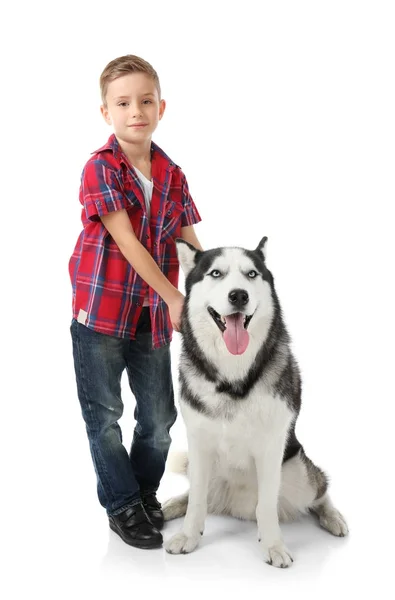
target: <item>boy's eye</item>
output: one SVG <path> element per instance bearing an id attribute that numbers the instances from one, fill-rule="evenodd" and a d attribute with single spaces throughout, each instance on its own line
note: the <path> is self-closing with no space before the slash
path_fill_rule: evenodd
<path id="1" fill-rule="evenodd" d="M 123 107 L 127 106 L 128 103 L 126 102 L 122 102 L 118 104 L 118 106 L 122 106 Z"/>
<path id="2" fill-rule="evenodd" d="M 215 278 L 218 278 L 222 276 L 222 274 L 219 270 L 215 269 L 213 270 L 208 274 L 211 276 Z"/>
<path id="3" fill-rule="evenodd" d="M 143 104 L 150 104 L 153 102 L 150 100 L 145 100 L 144 99 Z"/>

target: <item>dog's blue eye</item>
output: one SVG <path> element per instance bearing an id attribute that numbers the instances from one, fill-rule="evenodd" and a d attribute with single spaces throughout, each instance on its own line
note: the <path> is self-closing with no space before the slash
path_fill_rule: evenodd
<path id="1" fill-rule="evenodd" d="M 258 273 L 256 271 L 252 270 L 248 273 L 248 277 L 250 278 L 254 278 L 257 277 Z"/>
<path id="2" fill-rule="evenodd" d="M 222 273 L 218 270 L 214 270 L 209 274 L 213 277 L 216 278 L 221 277 Z"/>

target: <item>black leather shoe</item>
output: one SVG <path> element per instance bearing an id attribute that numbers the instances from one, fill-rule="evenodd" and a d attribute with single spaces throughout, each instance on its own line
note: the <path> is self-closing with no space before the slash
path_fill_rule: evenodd
<path id="1" fill-rule="evenodd" d="M 150 494 L 142 497 L 143 505 L 149 518 L 157 530 L 162 529 L 164 524 L 164 518 L 161 505 L 157 499 L 155 493 Z"/>
<path id="2" fill-rule="evenodd" d="M 143 549 L 150 549 L 162 547 L 163 539 L 161 533 L 154 526 L 148 517 L 143 505 L 140 503 L 115 516 L 109 516 L 109 524 L 111 529 L 121 537 L 124 542 L 132 546 Z"/>

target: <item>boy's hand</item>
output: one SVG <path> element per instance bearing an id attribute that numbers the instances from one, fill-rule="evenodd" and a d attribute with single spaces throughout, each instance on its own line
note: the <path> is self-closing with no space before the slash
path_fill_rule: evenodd
<path id="1" fill-rule="evenodd" d="M 184 303 L 184 295 L 179 291 L 176 296 L 168 304 L 170 318 L 172 325 L 175 331 L 180 332 L 181 324 L 181 315 Z"/>

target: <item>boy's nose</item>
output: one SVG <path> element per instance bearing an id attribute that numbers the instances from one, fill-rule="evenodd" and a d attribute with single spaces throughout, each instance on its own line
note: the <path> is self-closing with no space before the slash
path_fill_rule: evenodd
<path id="1" fill-rule="evenodd" d="M 132 106 L 130 110 L 132 116 L 140 116 L 142 115 L 142 111 L 140 106 Z"/>

